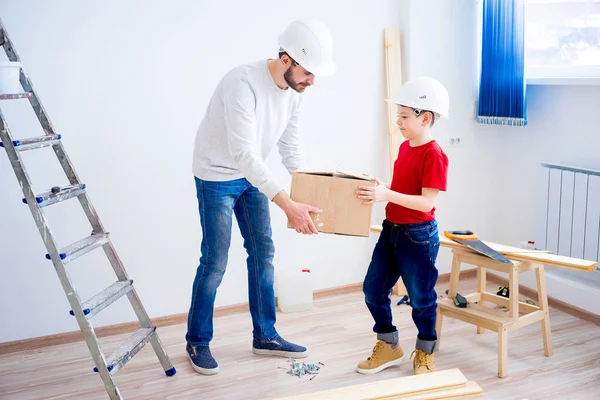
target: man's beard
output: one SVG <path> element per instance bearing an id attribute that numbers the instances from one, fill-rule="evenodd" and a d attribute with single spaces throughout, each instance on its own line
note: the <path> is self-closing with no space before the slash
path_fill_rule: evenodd
<path id="1" fill-rule="evenodd" d="M 295 82 L 292 78 L 292 69 L 295 67 L 291 67 L 286 70 L 284 74 L 284 78 L 289 87 L 290 87 L 294 90 L 301 93 L 305 90 L 305 88 L 309 86 L 308 84 L 300 83 Z"/>

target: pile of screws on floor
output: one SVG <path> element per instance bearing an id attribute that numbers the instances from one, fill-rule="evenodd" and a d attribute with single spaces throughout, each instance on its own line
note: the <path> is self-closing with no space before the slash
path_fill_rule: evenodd
<path id="1" fill-rule="evenodd" d="M 303 362 L 299 362 L 295 359 L 289 358 L 289 361 L 291 365 L 291 369 L 287 370 L 287 374 L 294 376 L 300 377 L 306 375 L 312 375 L 311 380 L 315 378 L 319 374 L 320 366 L 324 366 L 324 363 L 318 362 L 319 365 L 313 363 L 307 364 Z"/>

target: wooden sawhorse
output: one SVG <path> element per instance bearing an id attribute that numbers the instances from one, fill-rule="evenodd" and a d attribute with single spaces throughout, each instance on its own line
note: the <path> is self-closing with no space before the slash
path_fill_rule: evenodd
<path id="1" fill-rule="evenodd" d="M 513 261 L 510 254 L 504 255 L 513 262 L 509 264 L 504 264 L 465 249 L 454 248 L 451 275 L 447 299 L 438 299 L 437 322 L 436 327 L 438 338 L 438 350 L 441 339 L 443 316 L 455 318 L 477 326 L 477 333 L 481 334 L 487 329 L 498 333 L 498 376 L 502 378 L 507 375 L 507 338 L 508 332 L 513 331 L 541 320 L 544 349 L 545 355 L 549 357 L 553 354 L 549 313 L 544 268 L 543 264 L 530 261 Z M 468 307 L 460 308 L 454 305 L 453 300 L 457 292 L 460 273 L 460 267 L 462 262 L 477 266 L 477 292 L 465 296 L 461 293 L 468 301 Z M 539 307 L 519 301 L 519 273 L 535 270 L 537 281 L 537 287 Z M 507 273 L 509 277 L 509 299 L 486 291 L 486 269 Z M 483 305 L 487 302 L 508 308 L 508 313 Z M 519 254 L 518 258 L 523 260 L 523 254 Z"/>

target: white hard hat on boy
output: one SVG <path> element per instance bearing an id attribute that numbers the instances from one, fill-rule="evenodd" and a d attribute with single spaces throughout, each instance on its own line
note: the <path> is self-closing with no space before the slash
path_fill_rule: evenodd
<path id="1" fill-rule="evenodd" d="M 430 111 L 448 119 L 449 113 L 449 96 L 445 87 L 438 81 L 429 77 L 419 77 L 405 83 L 398 92 L 395 103 L 404 106 L 413 108 L 419 110 Z"/>
<path id="2" fill-rule="evenodd" d="M 279 45 L 286 53 L 300 65 L 310 72 L 317 76 L 325 76 L 334 74 L 337 68 L 332 58 L 332 53 L 333 41 L 330 32 L 324 24 L 314 19 L 309 19 L 305 20 L 298 20 L 290 23 L 279 37 Z"/>

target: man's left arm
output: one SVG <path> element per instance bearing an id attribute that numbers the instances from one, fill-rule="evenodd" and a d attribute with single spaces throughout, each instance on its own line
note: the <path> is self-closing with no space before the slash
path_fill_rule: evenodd
<path id="1" fill-rule="evenodd" d="M 305 155 L 300 147 L 299 124 L 299 116 L 301 109 L 301 99 L 294 108 L 285 130 L 277 143 L 280 154 L 282 158 L 282 162 L 290 174 L 299 169 L 305 169 L 307 166 Z"/>

